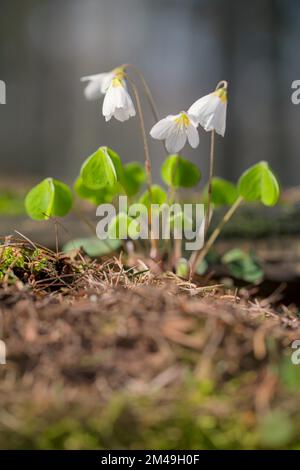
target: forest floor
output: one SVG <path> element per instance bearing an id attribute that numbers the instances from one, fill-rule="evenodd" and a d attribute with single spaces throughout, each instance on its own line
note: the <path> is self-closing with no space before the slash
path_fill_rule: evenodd
<path id="1" fill-rule="evenodd" d="M 229 290 L 218 283 L 208 279 L 193 283 L 184 281 L 171 273 L 160 274 L 149 268 L 146 261 L 137 260 L 133 267 L 124 265 L 121 256 L 100 261 L 89 259 L 78 250 L 69 256 L 54 253 L 32 243 L 19 240 L 8 243 L 2 251 L 0 301 L 1 338 L 6 342 L 7 365 L 0 365 L 0 448 L 107 449 L 121 448 L 180 449 L 300 448 L 300 367 L 291 362 L 293 340 L 300 339 L 300 319 L 297 308 L 280 304 L 276 292 L 265 299 L 254 298 L 247 289 Z"/>

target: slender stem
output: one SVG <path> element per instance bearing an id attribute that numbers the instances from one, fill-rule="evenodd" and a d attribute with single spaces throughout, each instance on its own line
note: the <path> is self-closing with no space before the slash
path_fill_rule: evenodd
<path id="1" fill-rule="evenodd" d="M 197 264 L 202 262 L 205 257 L 209 251 L 219 235 L 223 227 L 230 219 L 235 212 L 243 201 L 243 199 L 240 195 L 235 202 L 225 214 L 215 229 L 212 233 L 205 245 L 202 251 L 194 252 L 190 259 L 190 277 L 193 275 Z"/>
<path id="2" fill-rule="evenodd" d="M 130 79 L 127 77 L 132 87 L 136 102 L 141 131 L 143 141 L 145 158 L 145 167 L 147 178 L 149 193 L 150 195 L 151 193 L 152 180 L 151 171 L 151 164 L 148 144 L 146 132 L 145 127 L 145 122 L 140 99 L 137 88 L 135 84 L 132 79 Z"/>
<path id="3" fill-rule="evenodd" d="M 173 264 L 176 271 L 177 264 L 179 260 L 182 256 L 182 239 L 178 239 L 174 238 L 174 249 L 173 260 Z"/>
<path id="4" fill-rule="evenodd" d="M 211 208 L 212 186 L 212 182 L 214 171 L 215 145 L 215 132 L 214 128 L 211 132 L 211 140 L 210 151 L 209 168 L 208 191 L 208 196 L 207 209 L 205 215 L 205 219 L 204 236 L 206 236 L 210 224 L 211 218 Z M 211 243 L 211 237 L 215 234 L 215 230 L 202 250 L 195 251 L 191 256 L 189 261 L 190 265 L 190 277 L 192 276 L 195 269 L 196 265 L 199 260 L 203 260 L 205 256 L 209 250 L 214 240 Z M 217 85 L 215 90 L 218 90 L 220 88 L 228 89 L 228 82 L 222 79 Z M 231 209 L 234 208 L 235 211 L 235 205 L 233 205 Z M 219 235 L 217 233 L 216 237 Z M 223 223 L 220 229 L 221 230 Z M 230 213 L 230 209 L 228 212 Z M 230 218 L 232 214 L 230 214 Z"/>
<path id="5" fill-rule="evenodd" d="M 85 225 L 91 234 L 91 235 L 95 236 L 95 228 L 91 221 L 85 217 L 82 213 L 80 208 L 75 206 L 73 208 L 73 212 L 79 220 L 79 221 Z"/>
<path id="6" fill-rule="evenodd" d="M 152 111 L 155 121 L 156 122 L 160 119 L 159 115 L 153 96 L 147 83 L 142 72 L 139 70 L 140 69 L 132 64 L 126 64 L 122 66 L 125 68 L 123 69 L 131 68 L 139 77 L 142 83 L 145 93 L 146 96 Z"/>
<path id="7" fill-rule="evenodd" d="M 206 234 L 210 224 L 211 218 L 211 208 L 212 186 L 212 182 L 214 171 L 215 148 L 215 130 L 212 130 L 211 133 L 210 157 L 209 169 L 208 192 L 208 199 L 206 215 L 205 220 L 205 236 Z M 223 88 L 227 89 L 228 85 L 228 81 L 223 80 L 219 82 L 218 83 L 215 89 L 216 90 L 220 89 L 218 88 Z"/>
<path id="8" fill-rule="evenodd" d="M 56 249 L 56 254 L 60 253 L 59 252 L 59 248 L 58 233 L 58 224 L 56 220 L 54 220 L 55 231 L 55 235 Z"/>
<path id="9" fill-rule="evenodd" d="M 144 146 L 145 160 L 145 169 L 147 177 L 147 183 L 149 195 L 149 199 L 150 207 L 151 208 L 152 202 L 152 186 L 151 163 L 150 156 L 145 126 L 145 122 L 140 99 L 137 88 L 133 80 L 127 77 L 127 78 L 131 85 L 135 97 L 137 108 L 140 125 L 141 132 Z M 156 258 L 157 254 L 157 240 L 152 237 L 152 231 L 151 227 L 153 222 L 150 220 L 150 240 L 151 246 L 150 257 Z M 150 208 L 150 218 L 151 220 L 151 210 Z"/>
<path id="10" fill-rule="evenodd" d="M 159 113 L 152 94 L 148 85 L 142 73 L 139 68 L 129 63 L 130 64 L 125 64 L 121 66 L 124 70 L 127 69 L 131 69 L 138 75 L 140 79 L 145 92 L 146 97 L 150 106 L 155 122 L 155 123 L 159 121 L 160 119 Z M 169 153 L 166 148 L 164 143 L 163 142 L 164 149 L 167 155 L 169 154 Z M 129 79 L 128 75 L 127 78 Z"/>
<path id="11" fill-rule="evenodd" d="M 210 151 L 209 170 L 208 191 L 208 197 L 207 208 L 205 218 L 205 234 L 206 234 L 210 223 L 211 215 L 211 206 L 212 186 L 212 182 L 214 171 L 214 165 L 215 143 L 215 132 L 213 129 L 211 132 L 211 142 Z"/>

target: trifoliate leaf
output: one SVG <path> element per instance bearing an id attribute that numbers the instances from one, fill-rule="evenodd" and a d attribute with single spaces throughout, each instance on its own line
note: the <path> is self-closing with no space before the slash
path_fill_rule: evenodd
<path id="1" fill-rule="evenodd" d="M 117 250 L 120 246 L 120 240 L 111 240 L 109 239 L 105 240 L 101 240 L 95 237 L 89 238 L 80 238 L 72 240 L 65 244 L 63 248 L 63 252 L 68 252 L 73 250 L 82 248 L 87 255 L 91 257 L 96 257 L 105 255 Z"/>
<path id="2" fill-rule="evenodd" d="M 123 194 L 124 190 L 118 181 L 114 186 L 110 187 L 105 187 L 100 189 L 94 190 L 96 189 L 90 189 L 85 186 L 81 177 L 79 176 L 74 184 L 74 189 L 78 196 L 82 199 L 87 200 L 91 203 L 95 205 L 106 203 L 110 203 L 117 194 Z"/>
<path id="3" fill-rule="evenodd" d="M 240 178 L 238 184 L 238 190 L 240 195 L 247 201 L 259 201 L 268 206 L 272 206 L 276 204 L 279 198 L 280 191 L 278 182 L 275 176 L 270 169 L 267 162 L 262 161 L 244 172 Z"/>
<path id="4" fill-rule="evenodd" d="M 125 165 L 124 166 L 123 180 L 122 182 L 127 195 L 132 196 L 136 195 L 139 191 L 146 178 L 144 167 L 139 163 L 133 162 Z"/>
<path id="5" fill-rule="evenodd" d="M 197 166 L 191 162 L 187 160 L 176 154 L 168 157 L 162 165 L 161 174 L 163 181 L 169 186 L 176 188 L 182 187 L 187 188 L 192 187 L 197 185 L 201 178 L 201 173 Z"/>
<path id="6" fill-rule="evenodd" d="M 152 185 L 151 188 L 151 199 L 149 194 L 149 190 L 146 190 L 141 196 L 139 200 L 139 203 L 144 204 L 149 210 L 150 206 L 150 202 L 152 204 L 156 204 L 160 205 L 166 202 L 167 198 L 167 195 L 163 188 L 158 185 Z"/>
<path id="7" fill-rule="evenodd" d="M 45 220 L 52 216 L 65 216 L 70 210 L 72 206 L 72 193 L 69 187 L 63 183 L 52 178 L 47 178 L 30 190 L 25 199 L 25 206 L 27 214 L 34 220 Z"/>
<path id="8" fill-rule="evenodd" d="M 82 165 L 80 174 L 84 186 L 89 189 L 96 190 L 106 187 L 113 187 L 121 176 L 122 170 L 120 159 L 117 154 L 106 147 L 100 147 L 97 151 L 88 158 Z"/>
<path id="9" fill-rule="evenodd" d="M 238 192 L 236 187 L 230 182 L 224 179 L 215 176 L 212 180 L 212 187 L 211 202 L 216 206 L 228 205 L 232 205 L 236 200 L 238 196 Z M 207 194 L 208 190 L 206 187 L 205 192 L 205 199 L 207 199 Z"/>
<path id="10" fill-rule="evenodd" d="M 222 262 L 227 265 L 229 271 L 231 275 L 237 279 L 243 280 L 247 282 L 256 283 L 261 281 L 264 275 L 263 271 L 255 255 L 251 253 L 248 253 L 238 248 L 236 248 L 227 252 L 222 258 Z"/>
<path id="11" fill-rule="evenodd" d="M 108 227 L 108 232 L 109 238 L 114 239 L 125 239 L 129 238 L 129 226 L 133 220 L 133 219 L 123 212 L 120 212 L 110 223 Z"/>

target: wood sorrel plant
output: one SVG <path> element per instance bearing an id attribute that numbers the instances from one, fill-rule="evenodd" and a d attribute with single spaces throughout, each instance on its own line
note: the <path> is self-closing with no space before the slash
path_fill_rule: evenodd
<path id="1" fill-rule="evenodd" d="M 95 206 L 115 202 L 117 196 L 125 194 L 130 202 L 129 208 L 118 213 L 110 223 L 108 229 L 121 227 L 134 238 L 138 238 L 138 222 L 130 213 L 133 204 L 138 202 L 144 207 L 149 217 L 150 256 L 158 260 L 163 251 L 167 251 L 172 268 L 180 267 L 180 273 L 188 274 L 182 267 L 188 265 L 191 277 L 197 266 L 204 258 L 221 232 L 222 228 L 244 201 L 251 202 L 258 201 L 267 206 L 275 205 L 279 197 L 279 185 L 267 162 L 259 162 L 243 173 L 236 185 L 214 176 L 215 142 L 216 133 L 224 137 L 226 128 L 227 96 L 227 81 L 220 81 L 214 91 L 196 101 L 185 111 L 160 119 L 150 90 L 141 72 L 129 63 L 120 66 L 109 72 L 83 77 L 82 81 L 87 83 L 84 93 L 88 100 L 100 99 L 104 95 L 102 113 L 107 122 L 113 118 L 122 122 L 138 114 L 144 149 L 144 166 L 137 162 L 123 164 L 119 155 L 110 148 L 103 146 L 86 159 L 74 184 L 74 192 L 80 198 L 88 201 Z M 211 145 L 209 161 L 209 176 L 207 184 L 199 201 L 205 203 L 205 229 L 206 239 L 203 247 L 193 252 L 187 262 L 182 264 L 182 240 L 173 236 L 173 242 L 159 243 L 153 232 L 153 204 L 158 212 L 167 205 L 169 207 L 175 202 L 183 202 L 179 192 L 181 188 L 194 188 L 201 180 L 201 173 L 198 167 L 178 154 L 188 142 L 194 148 L 199 147 L 199 127 L 211 133 Z M 62 217 L 69 213 L 73 204 L 73 195 L 71 189 L 63 183 L 52 178 L 47 178 L 32 189 L 27 195 L 25 204 L 28 215 L 34 220 L 45 220 L 51 217 Z M 168 192 L 152 182 L 151 163 L 148 140 L 136 78 L 140 81 L 154 116 L 155 123 L 150 132 L 152 138 L 163 141 L 168 155 L 161 167 L 161 177 L 168 188 Z M 224 216 L 212 233 L 207 237 L 212 215 L 212 208 L 216 206 L 230 206 Z M 176 224 L 186 224 L 184 212 L 173 214 L 169 213 L 169 220 L 174 232 Z M 124 233 L 119 232 L 119 238 L 124 238 Z M 145 183 L 147 188 L 143 192 L 142 188 Z M 132 89 L 134 99 L 129 95 Z M 193 219 L 188 221 L 193 226 Z"/>

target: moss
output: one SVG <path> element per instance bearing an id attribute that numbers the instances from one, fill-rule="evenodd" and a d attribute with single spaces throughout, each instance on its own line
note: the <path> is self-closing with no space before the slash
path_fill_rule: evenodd
<path id="1" fill-rule="evenodd" d="M 46 271 L 54 270 L 53 261 L 48 258 L 43 250 L 39 249 L 31 250 L 27 248 L 20 248 L 16 246 L 9 246 L 0 248 L 0 279 L 1 281 L 8 272 L 9 281 L 13 281 L 18 278 L 21 279 L 26 275 L 32 275 L 30 274 L 38 275 Z"/>

